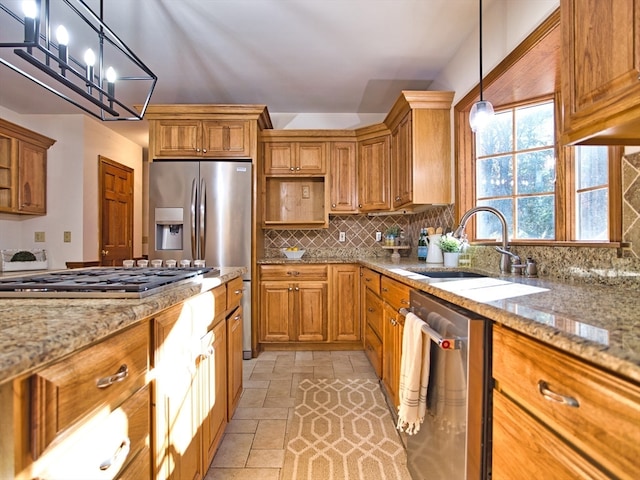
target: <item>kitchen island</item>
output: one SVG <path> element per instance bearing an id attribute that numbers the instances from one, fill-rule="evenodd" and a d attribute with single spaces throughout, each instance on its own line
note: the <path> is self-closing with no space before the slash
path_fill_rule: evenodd
<path id="1" fill-rule="evenodd" d="M 0 299 L 0 411 L 2 438 L 0 445 L 0 478 L 161 478 L 198 477 L 208 466 L 242 390 L 242 276 L 246 267 L 223 267 L 217 276 L 201 276 L 142 298 L 6 298 Z"/>

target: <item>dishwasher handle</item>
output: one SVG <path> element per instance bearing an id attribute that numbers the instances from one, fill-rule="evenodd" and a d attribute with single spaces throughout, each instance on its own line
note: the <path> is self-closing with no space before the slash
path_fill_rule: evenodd
<path id="1" fill-rule="evenodd" d="M 422 332 L 429 336 L 431 340 L 443 350 L 459 350 L 461 347 L 461 343 L 460 339 L 456 338 L 446 338 L 441 335 L 436 331 L 430 327 L 424 320 L 421 328 Z M 399 313 L 405 316 L 411 311 L 405 308 L 399 309 Z"/>

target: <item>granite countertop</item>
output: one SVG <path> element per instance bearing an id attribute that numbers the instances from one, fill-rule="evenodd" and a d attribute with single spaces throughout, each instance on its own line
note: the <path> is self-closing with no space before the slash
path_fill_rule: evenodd
<path id="1" fill-rule="evenodd" d="M 79 299 L 5 298 L 0 299 L 0 383 L 28 374 L 36 369 L 59 359 L 77 350 L 85 347 L 158 312 L 202 292 L 210 290 L 246 272 L 246 267 L 221 267 L 219 276 L 202 279 L 191 284 L 177 286 L 141 299 L 129 298 L 118 299 L 108 298 Z"/>
<path id="2" fill-rule="evenodd" d="M 622 287 L 614 286 L 573 283 L 512 275 L 500 275 L 475 270 L 491 277 L 513 283 L 546 289 L 536 293 L 489 301 L 481 300 L 477 294 L 475 300 L 464 296 L 464 292 L 447 291 L 441 280 L 422 278 L 413 274 L 410 279 L 403 270 L 429 270 L 424 262 L 418 263 L 414 260 L 401 260 L 400 264 L 395 264 L 386 259 L 360 259 L 358 263 L 416 288 L 502 324 L 628 379 L 640 383 L 640 308 L 637 283 Z M 431 270 L 444 270 L 436 267 Z"/>

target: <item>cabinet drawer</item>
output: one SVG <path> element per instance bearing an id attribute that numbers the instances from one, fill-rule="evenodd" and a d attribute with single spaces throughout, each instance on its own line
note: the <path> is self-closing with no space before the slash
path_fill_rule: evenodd
<path id="1" fill-rule="evenodd" d="M 494 326 L 493 343 L 493 374 L 499 389 L 564 438 L 619 478 L 631 478 L 630 472 L 638 473 L 637 461 L 640 456 L 640 430 L 637 425 L 640 418 L 640 387 L 625 381 L 532 339 L 502 327 Z M 577 401 L 577 406 L 571 406 L 560 401 L 562 397 Z M 552 393 L 543 394 L 545 388 Z"/>
<path id="2" fill-rule="evenodd" d="M 378 295 L 380 295 L 380 290 L 381 274 L 378 273 L 367 268 L 362 268 L 362 281 L 365 286 Z"/>
<path id="3" fill-rule="evenodd" d="M 409 287 L 386 276 L 381 276 L 381 295 L 383 299 L 397 311 L 402 308 L 409 308 L 410 287 Z"/>
<path id="4" fill-rule="evenodd" d="M 559 438 L 512 402 L 498 392 L 493 393 L 493 443 L 509 447 L 502 449 L 494 449 L 492 457 L 492 469 L 493 479 L 521 479 L 525 471 L 527 478 L 563 480 L 587 479 L 603 479 L 608 478 Z"/>
<path id="5" fill-rule="evenodd" d="M 150 387 L 147 385 L 112 412 L 98 412 L 67 438 L 53 446 L 38 462 L 37 471 L 39 478 L 67 480 L 77 479 L 88 480 L 117 479 L 120 472 L 149 445 L 150 419 Z M 147 465 L 142 465 L 148 472 L 150 459 L 147 454 Z M 122 478 L 134 478 L 123 474 Z"/>
<path id="6" fill-rule="evenodd" d="M 381 299 L 371 291 L 367 289 L 365 296 L 366 307 L 366 324 L 376 332 L 379 337 L 382 337 L 383 333 L 383 308 Z"/>
<path id="7" fill-rule="evenodd" d="M 263 265 L 260 267 L 261 277 L 262 280 L 286 280 L 290 279 L 297 280 L 326 280 L 328 277 L 328 265 L 313 265 L 296 264 L 292 265 Z"/>
<path id="8" fill-rule="evenodd" d="M 124 398 L 144 385 L 149 362 L 150 339 L 149 324 L 144 322 L 47 368 L 34 375 L 34 408 L 42 422 L 37 425 L 35 431 L 35 450 L 36 456 L 61 432 L 88 413 L 101 406 L 115 406 Z"/>
<path id="9" fill-rule="evenodd" d="M 242 299 L 243 291 L 244 287 L 242 277 L 237 277 L 227 282 L 226 307 L 227 311 L 231 311 L 240 305 Z"/>
<path id="10" fill-rule="evenodd" d="M 377 334 L 373 331 L 368 324 L 365 328 L 365 340 L 364 345 L 365 353 L 369 359 L 378 377 L 382 377 L 382 343 Z"/>

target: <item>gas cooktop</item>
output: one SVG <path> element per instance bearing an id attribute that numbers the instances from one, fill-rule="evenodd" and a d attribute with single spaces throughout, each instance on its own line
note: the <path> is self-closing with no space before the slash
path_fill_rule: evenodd
<path id="1" fill-rule="evenodd" d="M 61 270 L 26 276 L 0 278 L 0 297 L 21 297 L 25 298 L 40 297 L 77 298 L 141 298 L 161 291 L 170 287 L 195 281 L 203 276 L 216 276 L 220 273 L 218 269 L 207 267 L 183 267 L 179 268 L 145 267 L 134 268 L 112 267 L 96 267 L 94 268 Z"/>

